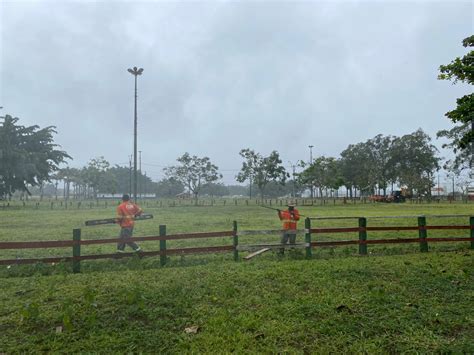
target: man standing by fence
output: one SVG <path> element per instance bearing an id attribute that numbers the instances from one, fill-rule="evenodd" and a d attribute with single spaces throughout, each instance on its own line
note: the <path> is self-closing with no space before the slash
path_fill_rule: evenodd
<path id="1" fill-rule="evenodd" d="M 135 216 L 142 214 L 142 210 L 139 206 L 135 204 L 130 201 L 130 195 L 124 194 L 122 198 L 122 202 L 117 208 L 117 222 L 121 227 L 119 238 L 124 239 L 132 238 L 134 225 L 134 220 Z M 117 246 L 118 252 L 124 252 L 125 246 L 128 245 L 136 252 L 138 252 L 142 249 L 134 242 L 130 242 L 124 243 L 119 242 Z"/>
<path id="2" fill-rule="evenodd" d="M 278 210 L 278 215 L 281 221 L 283 221 L 283 231 L 281 240 L 281 244 L 287 244 L 289 239 L 290 244 L 295 244 L 296 240 L 296 236 L 297 222 L 300 218 L 300 215 L 293 202 L 288 203 L 288 210 L 284 211 Z M 284 248 L 280 248 L 280 254 L 284 254 Z"/>

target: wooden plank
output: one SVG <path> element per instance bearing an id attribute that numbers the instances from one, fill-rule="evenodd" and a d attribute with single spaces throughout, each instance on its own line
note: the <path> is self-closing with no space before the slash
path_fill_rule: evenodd
<path id="1" fill-rule="evenodd" d="M 413 218 L 417 218 L 420 216 L 418 215 L 403 215 L 401 216 L 368 216 L 365 218 L 370 219 L 394 219 Z M 328 216 L 330 217 L 310 217 L 311 220 L 329 220 L 352 219 L 357 219 L 361 217 L 356 216 L 348 216 L 334 217 Z M 430 218 L 462 218 L 469 217 L 472 215 L 424 215 L 425 217 Z"/>
<path id="2" fill-rule="evenodd" d="M 427 241 L 434 242 L 451 242 L 472 241 L 470 242 L 474 241 L 474 238 L 464 237 L 450 237 L 444 238 L 440 237 L 436 237 L 434 238 L 426 238 Z"/>
<path id="3" fill-rule="evenodd" d="M 467 230 L 471 229 L 471 226 L 467 225 L 459 226 L 461 225 L 450 225 L 446 226 L 442 225 L 430 225 L 432 226 L 428 226 L 424 227 L 427 229 L 440 230 L 454 230 L 456 229 Z"/>
<path id="4" fill-rule="evenodd" d="M 342 241 L 313 241 L 311 242 L 311 246 L 322 247 L 330 246 L 347 245 L 352 245 L 361 243 L 358 241 L 360 240 L 344 240 Z"/>
<path id="5" fill-rule="evenodd" d="M 232 231 L 219 231 L 217 232 L 194 233 L 160 236 L 148 236 L 128 238 L 127 239 L 115 238 L 92 240 L 81 240 L 79 243 L 71 240 L 55 241 L 43 241 L 21 242 L 0 242 L 0 249 L 22 249 L 43 248 L 70 247 L 76 244 L 84 245 L 103 244 L 123 242 L 125 243 L 130 242 L 164 240 L 190 239 L 209 238 L 231 236 L 235 233 Z"/>
<path id="6" fill-rule="evenodd" d="M 254 257 L 270 250 L 272 249 L 268 248 L 264 248 L 262 249 L 261 249 L 248 255 L 245 258 L 244 256 L 244 260 L 249 260 Z"/>
<path id="7" fill-rule="evenodd" d="M 43 241 L 21 242 L 0 242 L 0 249 L 21 249 L 42 248 L 49 248 L 70 247 L 77 243 L 71 240 L 64 240 L 62 241 Z"/>
<path id="8" fill-rule="evenodd" d="M 352 227 L 350 228 L 311 228 L 310 231 L 312 233 L 318 234 L 323 233 L 341 233 L 354 232 L 358 232 L 362 230 L 358 227 Z"/>
<path id="9" fill-rule="evenodd" d="M 366 230 L 369 231 L 401 231 L 418 230 L 423 229 L 418 226 L 386 226 L 382 227 L 366 227 Z"/>
<path id="10" fill-rule="evenodd" d="M 284 230 L 279 229 L 277 230 L 246 230 L 238 231 L 238 235 L 240 236 L 249 235 L 277 235 L 281 234 Z M 297 229 L 295 230 L 288 230 L 288 232 L 291 232 L 295 234 L 302 234 L 306 232 L 306 230 L 304 229 Z"/>
<path id="11" fill-rule="evenodd" d="M 322 247 L 343 245 L 366 244 L 397 244 L 412 243 L 416 243 L 420 242 L 420 238 L 398 238 L 396 239 L 375 239 L 362 241 L 356 240 L 330 241 L 315 241 L 311 242 L 311 246 L 318 247 Z M 474 240 L 474 238 L 464 237 L 448 237 L 444 238 L 440 237 L 441 238 L 426 238 L 426 241 L 433 242 L 457 242 L 470 241 Z"/>

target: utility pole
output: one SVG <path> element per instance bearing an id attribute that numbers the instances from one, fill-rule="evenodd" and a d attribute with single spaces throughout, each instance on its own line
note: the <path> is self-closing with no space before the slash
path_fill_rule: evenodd
<path id="1" fill-rule="evenodd" d="M 293 198 L 296 198 L 296 188 L 295 173 L 295 165 L 292 165 L 293 175 Z"/>
<path id="2" fill-rule="evenodd" d="M 138 183 L 137 174 L 137 76 L 142 75 L 143 71 L 143 68 L 132 67 L 134 68 L 126 70 L 134 76 L 135 87 L 134 104 L 134 190 L 133 188 L 134 199 L 135 203 L 137 200 L 137 192 L 138 186 L 137 188 Z"/>
<path id="3" fill-rule="evenodd" d="M 142 151 L 139 151 L 139 173 L 140 171 L 139 178 L 139 184 L 138 188 L 140 199 L 142 199 L 142 188 L 141 184 L 142 176 L 142 166 L 141 161 L 142 163 L 141 156 Z"/>
<path id="4" fill-rule="evenodd" d="M 295 173 L 295 168 L 297 166 L 290 161 L 289 162 L 292 168 L 293 184 L 293 190 L 292 197 L 295 198 L 296 196 L 296 190 Z"/>
<path id="5" fill-rule="evenodd" d="M 130 155 L 129 158 L 129 195 L 131 195 L 132 191 L 132 155 Z"/>
<path id="6" fill-rule="evenodd" d="M 145 180 L 144 178 L 144 194 L 146 200 L 147 194 L 147 175 L 145 170 L 144 176 Z"/>
<path id="7" fill-rule="evenodd" d="M 310 151 L 310 169 L 313 163 L 312 153 L 312 149 L 314 146 L 312 145 L 307 146 L 309 147 Z M 313 180 L 311 175 L 310 173 L 311 179 L 311 188 L 310 186 L 311 194 L 311 199 L 315 198 L 314 197 L 313 182 Z"/>

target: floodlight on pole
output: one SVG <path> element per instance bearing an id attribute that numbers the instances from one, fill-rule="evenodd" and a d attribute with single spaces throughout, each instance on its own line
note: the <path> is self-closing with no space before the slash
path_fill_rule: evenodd
<path id="1" fill-rule="evenodd" d="M 138 180 L 137 171 L 137 76 L 142 75 L 143 71 L 143 68 L 132 67 L 133 69 L 130 68 L 126 70 L 134 76 L 135 87 L 134 96 L 134 178 L 133 193 L 134 201 L 137 201 Z"/>

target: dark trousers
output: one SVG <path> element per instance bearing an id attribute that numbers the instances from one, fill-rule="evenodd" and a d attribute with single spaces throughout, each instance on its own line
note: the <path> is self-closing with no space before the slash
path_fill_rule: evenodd
<path id="1" fill-rule="evenodd" d="M 281 239 L 281 244 L 287 244 L 289 239 L 290 244 L 295 244 L 296 242 L 296 234 L 292 232 L 291 233 L 286 231 L 285 230 L 282 234 Z M 285 249 L 281 247 L 280 252 L 282 254 L 283 254 Z"/>
<path id="2" fill-rule="evenodd" d="M 124 239 L 131 238 L 133 234 L 133 227 L 122 227 L 120 233 L 119 237 L 120 239 Z M 119 242 L 117 246 L 118 250 L 124 250 L 126 245 L 129 245 L 132 249 L 136 250 L 140 247 L 134 242 L 121 243 Z"/>

